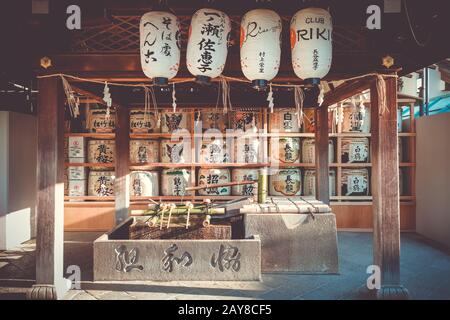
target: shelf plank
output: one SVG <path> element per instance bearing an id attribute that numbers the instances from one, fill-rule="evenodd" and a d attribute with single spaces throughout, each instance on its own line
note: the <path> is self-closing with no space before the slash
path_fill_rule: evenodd
<path id="1" fill-rule="evenodd" d="M 64 166 L 67 167 L 97 167 L 114 168 L 116 164 L 112 163 L 65 163 Z"/>
<path id="2" fill-rule="evenodd" d="M 83 137 L 87 138 L 104 139 L 114 139 L 115 137 L 115 133 L 66 133 L 65 132 L 64 137 Z"/>
<path id="3" fill-rule="evenodd" d="M 70 203 L 72 203 L 72 201 L 112 201 L 116 200 L 114 196 L 65 196 L 64 199 L 66 201 L 71 201 Z"/>

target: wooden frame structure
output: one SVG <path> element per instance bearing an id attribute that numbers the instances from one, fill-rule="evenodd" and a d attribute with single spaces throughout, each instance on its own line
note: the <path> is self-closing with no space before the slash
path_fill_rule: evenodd
<path id="1" fill-rule="evenodd" d="M 327 95 L 323 107 L 316 110 L 316 173 L 318 199 L 329 203 L 328 180 L 328 121 L 327 106 L 331 104 L 345 99 L 367 88 L 371 89 L 372 105 L 372 136 L 373 142 L 371 151 L 372 165 L 372 175 L 374 234 L 374 263 L 380 267 L 382 274 L 382 286 L 378 293 L 382 298 L 392 298 L 407 297 L 407 291 L 400 286 L 400 216 L 398 174 L 398 166 L 391 164 L 398 162 L 397 121 L 397 112 L 388 112 L 381 114 L 374 77 L 341 85 Z M 62 92 L 59 78 L 40 78 L 39 84 L 38 135 L 38 181 L 39 185 L 37 210 L 38 214 L 37 253 L 36 266 L 38 279 L 30 292 L 30 298 L 60 298 L 64 292 L 63 265 L 63 192 L 62 177 L 64 165 L 62 148 L 63 108 Z M 119 117 L 116 135 L 117 149 L 117 156 L 115 189 L 117 193 L 116 202 L 116 223 L 120 223 L 128 214 L 129 203 L 128 188 L 129 161 L 128 157 L 129 139 L 129 114 L 126 107 L 119 106 L 117 110 Z M 396 78 L 390 76 L 386 81 L 386 102 L 389 111 L 397 109 Z"/>

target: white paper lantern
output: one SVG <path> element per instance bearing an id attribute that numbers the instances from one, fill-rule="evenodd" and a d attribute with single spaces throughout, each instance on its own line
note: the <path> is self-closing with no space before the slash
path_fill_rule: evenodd
<path id="1" fill-rule="evenodd" d="M 153 79 L 154 83 L 162 85 L 167 84 L 168 80 L 174 77 L 178 72 L 180 60 L 180 45 L 179 41 L 180 35 L 180 27 L 177 17 L 171 13 L 158 11 L 153 11 L 143 15 L 140 22 L 140 48 L 141 64 L 145 75 L 150 78 Z"/>
<path id="2" fill-rule="evenodd" d="M 210 78 L 215 78 L 221 74 L 225 66 L 228 49 L 227 44 L 231 28 L 230 18 L 223 12 L 213 9 L 201 9 L 196 11 L 192 18 L 189 30 L 189 36 L 186 55 L 187 63 L 187 67 L 190 73 L 197 77 L 197 81 L 202 82 L 208 82 Z"/>
<path id="3" fill-rule="evenodd" d="M 307 8 L 297 12 L 292 18 L 290 28 L 290 35 L 292 55 L 292 64 L 296 75 L 300 78 L 317 85 L 322 77 L 326 76 L 330 69 L 332 58 L 332 22 L 331 15 L 325 9 L 317 8 Z"/>
<path id="4" fill-rule="evenodd" d="M 252 81 L 255 88 L 262 89 L 267 86 L 267 82 L 273 79 L 277 74 L 279 69 L 281 53 L 281 38 L 282 24 L 280 16 L 274 11 L 266 9 L 256 9 L 246 13 L 242 19 L 240 34 L 240 55 L 241 67 L 245 77 Z"/>

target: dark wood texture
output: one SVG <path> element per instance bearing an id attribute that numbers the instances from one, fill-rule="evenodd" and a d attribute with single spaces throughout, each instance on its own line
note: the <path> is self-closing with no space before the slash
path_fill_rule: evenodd
<path id="1" fill-rule="evenodd" d="M 328 123 L 328 106 L 323 106 L 315 109 L 315 122 L 316 126 L 315 135 L 315 148 L 316 182 L 316 198 L 326 204 L 329 204 L 330 200 L 329 189 L 329 159 L 328 155 L 329 151 L 328 144 L 329 146 Z"/>
<path id="2" fill-rule="evenodd" d="M 119 224 L 127 219 L 129 214 L 130 199 L 129 180 L 130 165 L 129 154 L 130 143 L 129 134 L 129 110 L 125 107 L 119 106 L 116 113 L 117 117 L 116 122 L 117 123 L 116 130 L 116 166 L 115 171 L 116 177 L 114 185 L 116 217 L 116 224 Z"/>
<path id="3" fill-rule="evenodd" d="M 64 103 L 60 78 L 47 78 L 38 80 L 39 97 L 38 102 L 38 139 L 37 172 L 38 187 L 37 194 L 37 225 L 36 248 L 36 286 L 43 285 L 50 285 L 56 288 L 63 282 L 63 236 L 64 214 L 64 141 Z"/>
<path id="4" fill-rule="evenodd" d="M 370 88 L 371 100 L 372 138 L 371 158 L 372 162 L 372 179 L 371 186 L 373 198 L 374 240 L 374 264 L 380 266 L 382 277 L 382 285 L 400 285 L 400 215 L 399 192 L 399 178 L 398 155 L 397 111 L 397 78 L 390 78 L 386 80 L 386 101 L 389 111 L 380 115 L 380 104 L 377 93 L 376 81 L 374 81 Z"/>

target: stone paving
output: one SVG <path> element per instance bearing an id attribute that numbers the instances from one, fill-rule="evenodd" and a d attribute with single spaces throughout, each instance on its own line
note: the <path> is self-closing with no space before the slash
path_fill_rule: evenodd
<path id="1" fill-rule="evenodd" d="M 285 274 L 263 274 L 261 282 L 213 282 L 209 281 L 135 282 L 92 282 L 92 241 L 100 234 L 88 233 L 65 233 L 65 265 L 80 265 L 82 272 L 81 290 L 71 290 L 64 298 L 68 300 L 122 300 L 159 299 L 163 300 L 174 299 L 180 300 L 193 299 L 215 300 L 240 299 L 370 299 L 364 286 L 368 275 L 364 272 L 372 260 L 372 233 L 338 232 L 340 275 L 315 275 Z M 436 247 L 415 233 L 402 233 L 401 282 L 409 291 L 412 299 L 450 299 L 450 253 L 447 249 Z M 30 241 L 15 250 L 0 252 L 0 299 L 23 299 L 28 288 L 33 284 L 35 276 L 34 241 Z"/>

